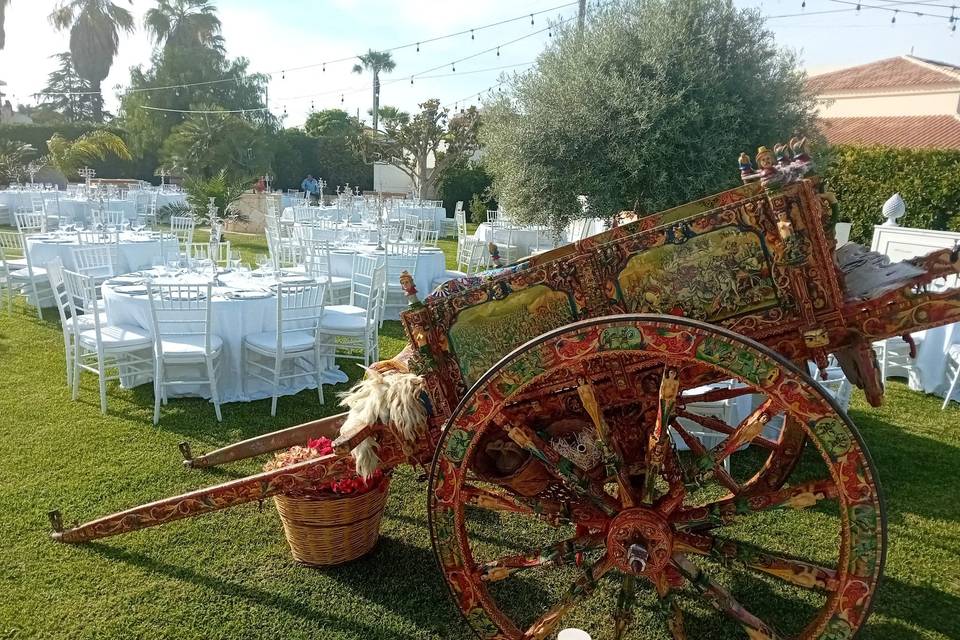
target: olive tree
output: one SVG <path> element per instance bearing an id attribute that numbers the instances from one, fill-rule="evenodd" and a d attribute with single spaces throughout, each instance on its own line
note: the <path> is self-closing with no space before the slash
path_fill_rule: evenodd
<path id="1" fill-rule="evenodd" d="M 581 33 L 573 26 L 560 29 L 554 43 L 540 55 L 533 69 L 508 79 L 503 96 L 487 105 L 480 136 L 485 149 L 484 163 L 494 178 L 493 189 L 503 207 L 522 221 L 562 227 L 573 218 L 607 216 L 624 209 L 656 211 L 732 186 L 737 180 L 736 161 L 739 152 L 784 139 L 812 125 L 814 101 L 804 93 L 804 75 L 793 53 L 780 49 L 756 10 L 738 9 L 728 0 L 616 0 L 597 9 Z M 587 207 L 582 206 L 579 195 L 587 196 Z"/>

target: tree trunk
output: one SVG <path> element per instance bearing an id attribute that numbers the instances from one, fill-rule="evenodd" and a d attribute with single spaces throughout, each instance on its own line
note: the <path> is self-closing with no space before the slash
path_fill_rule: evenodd
<path id="1" fill-rule="evenodd" d="M 94 122 L 99 123 L 103 123 L 103 117 L 102 108 L 103 102 L 101 92 L 101 80 L 93 80 L 91 83 L 91 89 L 97 93 L 93 97 L 92 111 Z"/>
<path id="2" fill-rule="evenodd" d="M 377 71 L 376 67 L 373 71 L 373 101 L 372 120 L 374 133 L 378 130 L 379 110 L 379 92 L 380 86 L 378 69 Z"/>

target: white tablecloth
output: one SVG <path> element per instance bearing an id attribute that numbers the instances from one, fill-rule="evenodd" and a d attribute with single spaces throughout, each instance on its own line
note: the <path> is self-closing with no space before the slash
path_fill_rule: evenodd
<path id="1" fill-rule="evenodd" d="M 909 373 L 908 384 L 911 389 L 933 394 L 944 397 L 949 387 L 949 381 L 946 374 L 946 355 L 949 347 L 960 342 L 960 322 L 949 325 L 928 330 L 913 334 L 918 343 L 917 356 Z"/>
<path id="2" fill-rule="evenodd" d="M 220 364 L 218 387 L 221 402 L 250 401 L 271 397 L 271 385 L 250 376 L 245 383 L 241 374 L 242 342 L 244 336 L 276 330 L 277 298 L 272 295 L 266 298 L 237 300 L 222 297 L 229 290 L 266 289 L 273 280 L 232 273 L 220 276 L 224 287 L 216 289 L 212 302 L 212 331 L 224 341 Z M 108 283 L 103 288 L 107 317 L 111 324 L 127 324 L 151 332 L 151 314 L 148 297 L 144 295 L 133 296 L 119 293 Z M 317 388 L 311 376 L 286 381 L 282 389 L 283 395 L 291 395 L 303 390 Z M 172 387 L 167 395 L 211 397 L 207 385 Z M 347 381 L 347 376 L 332 363 L 323 376 L 324 383 L 334 384 Z M 180 277 L 181 282 L 205 283 L 210 278 L 197 274 Z M 148 382 L 147 377 L 124 381 L 124 385 L 131 386 Z M 156 282 L 163 282 L 163 277 L 159 276 Z"/>
<path id="3" fill-rule="evenodd" d="M 155 258 L 161 257 L 161 243 L 159 239 L 151 237 L 147 234 L 138 234 L 131 232 L 122 232 L 120 238 L 118 256 L 119 264 L 115 266 L 117 272 L 128 272 L 151 268 Z M 73 250 L 80 246 L 75 234 L 54 234 L 27 236 L 27 246 L 32 264 L 37 267 L 43 267 L 54 258 L 60 257 L 66 269 L 74 270 L 76 265 L 73 259 Z M 176 237 L 170 236 L 163 241 L 169 252 L 177 253 Z"/>
<path id="4" fill-rule="evenodd" d="M 414 275 L 419 297 L 422 301 L 431 291 L 430 285 L 435 279 L 440 278 L 446 269 L 446 257 L 440 249 L 423 249 L 418 258 L 416 271 Z M 344 277 L 352 277 L 353 269 L 353 256 L 358 252 L 362 254 L 383 257 L 383 251 L 376 251 L 376 244 L 360 245 L 354 247 L 331 250 L 331 269 L 332 275 Z M 388 310 L 386 319 L 399 319 L 399 310 Z"/>
<path id="5" fill-rule="evenodd" d="M 335 206 L 329 207 L 310 207 L 311 211 L 315 212 L 316 219 L 323 218 L 337 220 L 344 220 L 348 217 L 346 212 Z M 294 207 L 287 207 L 282 210 L 281 221 L 294 221 Z M 359 211 L 353 213 L 349 215 L 351 222 L 358 222 L 361 216 Z"/>
<path id="6" fill-rule="evenodd" d="M 518 247 L 519 257 L 530 255 L 539 249 L 541 250 L 573 242 L 585 237 L 598 234 L 605 230 L 604 222 L 601 218 L 585 221 L 577 221 L 569 225 L 560 235 L 558 242 L 552 229 L 540 226 L 534 226 L 514 228 L 511 235 L 510 244 Z M 485 242 L 491 242 L 494 237 L 494 227 L 490 223 L 484 222 L 479 225 L 475 233 L 475 237 Z M 505 242 L 506 231 L 498 231 L 497 236 L 501 242 Z M 586 232 L 584 236 L 584 226 L 586 226 Z"/>
<path id="7" fill-rule="evenodd" d="M 405 216 L 416 216 L 423 220 L 427 220 L 431 222 L 435 230 L 442 231 L 444 222 L 446 218 L 446 210 L 442 207 L 427 207 L 405 206 L 401 206 L 396 207 L 397 214 Z"/>

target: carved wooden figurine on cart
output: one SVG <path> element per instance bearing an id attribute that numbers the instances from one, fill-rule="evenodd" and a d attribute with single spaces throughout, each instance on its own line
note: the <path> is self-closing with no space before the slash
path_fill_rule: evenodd
<path id="1" fill-rule="evenodd" d="M 51 513 L 57 541 L 76 543 L 128 532 L 290 492 L 357 471 L 364 475 L 406 463 L 429 468 L 429 524 L 437 560 L 456 605 L 478 637 L 517 640 L 551 638 L 564 623 L 582 620 L 598 638 L 638 637 L 662 623 L 665 637 L 730 637 L 838 640 L 852 637 L 865 623 L 883 566 L 886 546 L 885 520 L 876 471 L 855 427 L 826 391 L 805 373 L 808 361 L 824 368 L 831 353 L 874 406 L 882 401 L 883 388 L 871 342 L 960 320 L 960 289 L 929 291 L 926 284 L 958 270 L 958 251 L 945 250 L 885 268 L 883 280 L 872 277 L 868 250 L 850 244 L 835 252 L 828 200 L 801 138 L 780 147 L 781 163 L 766 146 L 757 152 L 757 174 L 744 153 L 739 160 L 744 186 L 646 217 L 474 278 L 444 285 L 420 302 L 409 278 L 404 286 L 412 306 L 401 317 L 410 344 L 395 359 L 375 365 L 346 401 L 347 413 L 248 440 L 196 458 L 185 446 L 187 467 L 206 467 L 274 451 L 339 431 L 333 454 L 131 509 L 65 530 L 59 512 Z M 701 408 L 723 401 L 743 406 L 742 416 L 728 422 Z M 516 525 L 528 533 L 518 549 L 498 538 Z M 806 526 L 823 535 L 792 539 L 782 533 Z M 720 612 L 712 620 L 700 604 Z"/>

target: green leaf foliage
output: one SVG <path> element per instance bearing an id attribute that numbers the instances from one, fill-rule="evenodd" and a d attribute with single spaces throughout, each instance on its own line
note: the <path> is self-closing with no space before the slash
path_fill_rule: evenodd
<path id="1" fill-rule="evenodd" d="M 571 219 L 585 215 L 576 196 L 589 196 L 589 216 L 608 216 L 623 209 L 661 210 L 733 186 L 737 182 L 736 159 L 740 152 L 785 139 L 811 125 L 813 103 L 803 92 L 804 75 L 793 54 L 779 49 L 758 10 L 736 8 L 727 0 L 616 0 L 594 10 L 581 35 L 572 24 L 558 28 L 552 43 L 539 57 L 533 69 L 507 81 L 503 97 L 492 101 L 484 112 L 481 140 L 487 148 L 484 162 L 494 178 L 494 190 L 504 208 L 521 221 L 563 227 Z"/>
<path id="2" fill-rule="evenodd" d="M 884 222 L 882 206 L 893 193 L 900 193 L 907 206 L 906 215 L 897 222 L 902 226 L 938 230 L 960 231 L 960 151 L 952 150 L 908 149 L 874 146 L 869 147 L 837 146 L 832 149 L 829 162 L 824 172 L 830 187 L 836 194 L 840 205 L 841 218 L 852 223 L 851 240 L 865 244 L 870 244 L 874 225 Z"/>
<path id="3" fill-rule="evenodd" d="M 482 202 L 483 214 L 487 208 L 496 209 L 496 203 L 488 195 L 493 181 L 481 163 L 472 161 L 462 161 L 449 167 L 440 180 L 437 190 L 437 196 L 443 201 L 449 217 L 453 216 L 457 201 L 463 201 L 465 206 L 471 203 L 474 195 Z M 472 207 L 464 206 L 470 222 L 480 222 L 474 214 Z"/>

